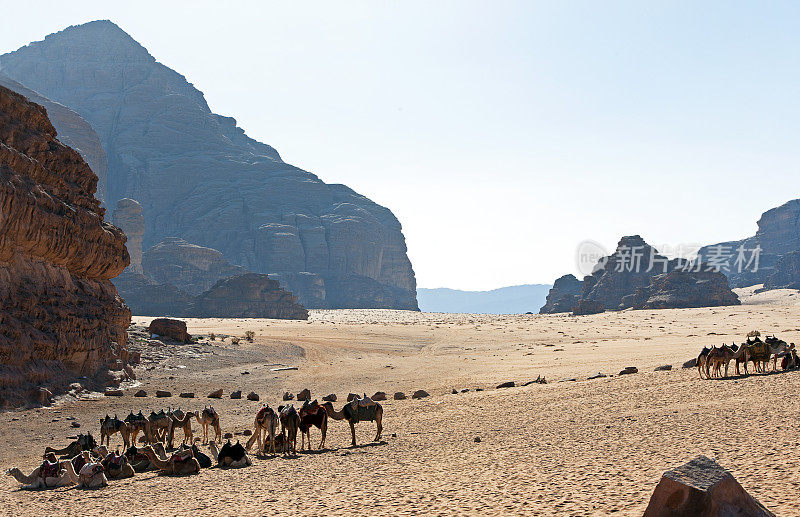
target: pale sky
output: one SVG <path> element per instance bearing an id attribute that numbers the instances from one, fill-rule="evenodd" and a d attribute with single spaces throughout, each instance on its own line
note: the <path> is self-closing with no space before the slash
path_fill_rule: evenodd
<path id="1" fill-rule="evenodd" d="M 800 30 L 800 4 L 793 2 L 595 2 L 472 1 L 222 2 L 50 2 L 4 2 L 0 11 L 0 54 L 73 24 L 110 18 L 141 43 L 159 61 L 185 75 L 205 95 L 213 112 L 234 117 L 250 136 L 276 147 L 284 160 L 312 172 L 328 183 L 344 183 L 393 211 L 402 224 L 419 286 L 483 289 L 526 283 L 550 283 L 561 274 L 576 272 L 575 249 L 582 240 L 593 239 L 612 249 L 620 236 L 637 233 L 653 244 L 710 243 L 753 235 L 761 212 L 800 196 Z"/>

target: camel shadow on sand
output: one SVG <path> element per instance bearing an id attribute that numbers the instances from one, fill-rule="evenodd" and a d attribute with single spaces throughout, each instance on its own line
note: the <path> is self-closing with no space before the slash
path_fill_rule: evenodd
<path id="1" fill-rule="evenodd" d="M 720 381 L 724 381 L 739 380 L 751 378 L 756 377 L 766 377 L 778 375 L 789 374 L 794 372 L 798 372 L 798 370 L 777 370 L 760 373 L 762 372 L 757 373 L 739 374 L 738 375 L 734 374 L 727 377 L 713 377 L 710 379 L 705 380 Z"/>

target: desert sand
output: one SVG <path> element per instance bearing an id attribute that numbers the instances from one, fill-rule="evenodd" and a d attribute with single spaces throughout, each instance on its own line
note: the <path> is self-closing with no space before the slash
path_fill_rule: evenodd
<path id="1" fill-rule="evenodd" d="M 350 448 L 348 424 L 330 420 L 327 451 L 288 458 L 255 459 L 253 467 L 226 471 L 214 468 L 184 479 L 145 473 L 98 491 L 69 488 L 33 492 L 21 490 L 14 480 L 4 476 L 0 514 L 56 514 L 201 515 L 325 514 L 386 515 L 472 513 L 486 515 L 641 515 L 662 472 L 701 454 L 718 459 L 748 491 L 778 515 L 800 515 L 799 371 L 717 380 L 699 380 L 696 369 L 680 369 L 704 345 L 739 342 L 749 330 L 759 329 L 800 344 L 800 308 L 788 296 L 762 304 L 700 309 L 616 312 L 584 317 L 527 315 L 495 316 L 376 310 L 311 311 L 310 321 L 188 319 L 190 333 L 202 336 L 198 344 L 154 346 L 137 337 L 129 346 L 142 351 L 143 363 L 135 370 L 139 379 L 120 399 L 94 395 L 77 399 L 66 397 L 53 407 L 1 413 L 0 467 L 20 466 L 28 472 L 38 465 L 45 445 L 65 445 L 76 432 L 67 417 L 76 417 L 82 430 L 99 434 L 98 420 L 107 413 L 125 416 L 130 409 L 147 411 L 169 406 L 196 410 L 211 402 L 221 414 L 223 432 L 239 432 L 252 427 L 253 416 L 262 403 L 278 406 L 282 392 L 310 388 L 314 397 L 337 393 L 337 409 L 349 393 L 429 391 L 428 399 L 384 402 L 384 441 L 373 445 L 373 423 L 357 424 L 359 447 Z M 255 332 L 254 342 L 209 341 L 209 333 L 242 337 L 248 329 Z M 261 402 L 228 399 L 229 392 L 239 389 L 260 394 Z M 500 382 L 524 383 L 543 375 L 549 383 L 496 390 Z M 210 401 L 204 396 L 220 387 L 226 392 L 222 400 Z M 154 399 L 155 389 L 172 390 L 174 398 Z M 190 400 L 176 398 L 181 391 L 194 391 L 198 398 Z M 617 376 L 627 366 L 638 366 L 639 374 Z M 134 326 L 145 326 L 151 318 L 135 317 Z M 144 388 L 149 398 L 133 398 L 134 391 Z M 673 365 L 673 371 L 653 371 L 664 363 Z M 297 366 L 299 370 L 271 371 L 280 366 Z M 613 376 L 588 381 L 597 372 Z M 316 446 L 320 433 L 314 428 L 311 436 Z"/>

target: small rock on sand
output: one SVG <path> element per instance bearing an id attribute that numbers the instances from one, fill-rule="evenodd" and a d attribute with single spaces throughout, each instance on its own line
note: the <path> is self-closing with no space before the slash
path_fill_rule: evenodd
<path id="1" fill-rule="evenodd" d="M 163 390 L 157 390 L 156 393 L 156 397 L 159 398 L 171 397 L 172 396 L 171 392 Z"/>
<path id="2" fill-rule="evenodd" d="M 194 398 L 195 396 L 196 395 L 192 392 L 183 392 L 178 396 L 181 398 Z"/>
<path id="3" fill-rule="evenodd" d="M 297 394 L 297 397 L 296 397 L 298 401 L 303 401 L 310 400 L 311 398 L 311 393 L 309 389 L 305 388 Z"/>
<path id="4" fill-rule="evenodd" d="M 123 395 L 123 391 L 118 389 L 109 389 L 111 390 L 106 390 L 104 393 L 105 396 L 112 397 L 122 397 Z"/>
<path id="5" fill-rule="evenodd" d="M 416 390 L 412 395 L 412 399 L 419 399 L 428 397 L 430 395 L 424 390 Z"/>
<path id="6" fill-rule="evenodd" d="M 229 440 L 227 439 L 232 439 L 234 435 L 232 433 L 228 432 L 224 434 L 224 439 Z"/>
<path id="7" fill-rule="evenodd" d="M 387 400 L 387 396 L 385 392 L 379 391 L 378 391 L 371 397 L 373 401 L 383 401 Z"/>
<path id="8" fill-rule="evenodd" d="M 259 395 L 254 392 L 251 391 L 247 396 L 247 399 L 251 401 L 259 401 L 260 398 Z"/>
<path id="9" fill-rule="evenodd" d="M 481 438 L 477 436 L 473 438 L 475 443 L 479 443 L 481 442 Z"/>
<path id="10" fill-rule="evenodd" d="M 233 399 L 240 399 L 242 398 L 242 394 L 241 390 L 236 390 L 230 394 L 230 398 Z"/>
<path id="11" fill-rule="evenodd" d="M 323 401 L 330 402 L 335 402 L 337 401 L 337 397 L 336 394 L 330 394 L 323 397 L 322 398 Z"/>
<path id="12" fill-rule="evenodd" d="M 74 428 L 80 428 L 81 426 L 81 424 L 77 422 L 73 421 L 72 423 L 71 421 L 71 427 Z"/>
<path id="13" fill-rule="evenodd" d="M 140 397 L 138 398 L 147 397 L 147 393 L 145 390 L 141 389 L 134 394 L 134 397 Z"/>
<path id="14" fill-rule="evenodd" d="M 221 388 L 217 390 L 208 394 L 207 398 L 218 399 L 222 398 L 223 392 L 223 388 L 222 390 Z"/>
<path id="15" fill-rule="evenodd" d="M 453 388 L 451 392 L 453 394 L 457 394 L 459 393 L 457 389 Z"/>
<path id="16" fill-rule="evenodd" d="M 619 374 L 620 375 L 634 374 L 638 373 L 638 368 L 629 366 L 622 370 Z"/>
<path id="17" fill-rule="evenodd" d="M 605 378 L 608 376 L 600 372 L 598 372 L 598 373 L 589 377 L 588 376 L 588 380 L 592 380 L 601 378 Z"/>
<path id="18" fill-rule="evenodd" d="M 509 381 L 502 383 L 497 386 L 496 389 L 509 388 L 515 387 L 516 385 L 514 381 Z"/>
<path id="19" fill-rule="evenodd" d="M 407 398 L 405 394 L 402 392 L 396 392 L 394 395 L 394 400 L 403 400 Z"/>
<path id="20" fill-rule="evenodd" d="M 698 359 L 694 358 L 683 363 L 682 368 L 694 368 L 697 364 L 697 360 Z"/>
<path id="21" fill-rule="evenodd" d="M 283 395 L 283 400 L 285 401 L 289 401 L 294 399 L 294 395 L 287 391 Z"/>
<path id="22" fill-rule="evenodd" d="M 459 391 L 462 393 L 465 393 L 470 391 L 469 388 L 465 388 Z"/>
<path id="23" fill-rule="evenodd" d="M 669 371 L 672 369 L 672 365 L 668 364 L 669 365 L 664 365 L 656 367 L 654 370 L 655 371 Z"/>
<path id="24" fill-rule="evenodd" d="M 250 436 L 252 435 L 252 431 L 248 429 L 245 429 L 242 434 L 245 436 Z"/>

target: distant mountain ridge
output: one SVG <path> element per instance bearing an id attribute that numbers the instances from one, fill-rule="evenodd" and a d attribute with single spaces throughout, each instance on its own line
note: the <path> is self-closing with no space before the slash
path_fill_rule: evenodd
<path id="1" fill-rule="evenodd" d="M 421 311 L 426 312 L 496 314 L 520 314 L 528 312 L 537 313 L 545 303 L 546 297 L 552 285 L 546 284 L 527 284 L 504 287 L 487 291 L 468 291 L 446 288 L 417 288 L 417 299 Z"/>

